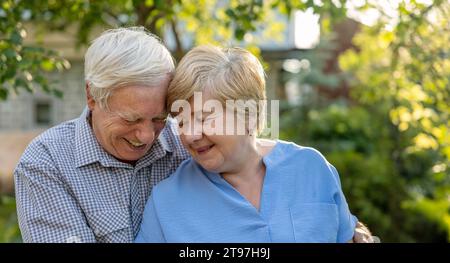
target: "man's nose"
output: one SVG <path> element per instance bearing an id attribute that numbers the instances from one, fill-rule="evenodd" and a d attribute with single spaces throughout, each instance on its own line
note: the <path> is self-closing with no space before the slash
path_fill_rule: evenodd
<path id="1" fill-rule="evenodd" d="M 140 126 L 137 130 L 136 134 L 136 138 L 141 142 L 147 144 L 152 144 L 153 142 L 156 138 L 156 133 L 155 129 L 151 123 L 145 122 L 140 125 Z"/>

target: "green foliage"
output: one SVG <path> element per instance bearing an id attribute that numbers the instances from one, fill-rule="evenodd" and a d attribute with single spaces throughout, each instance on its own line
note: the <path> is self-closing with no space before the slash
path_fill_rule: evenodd
<path id="1" fill-rule="evenodd" d="M 46 92 L 61 97 L 63 93 L 51 86 L 45 74 L 57 70 L 62 70 L 71 66 L 66 60 L 59 57 L 54 51 L 48 50 L 38 46 L 29 45 L 24 43 L 24 39 L 28 35 L 23 24 L 23 17 L 26 12 L 24 1 L 17 1 L 7 0 L 1 2 L 0 9 L 0 101 L 7 99 L 11 91 L 18 93 L 22 90 L 33 92 L 36 85 Z"/>
<path id="2" fill-rule="evenodd" d="M 450 240 L 450 172 L 449 99 L 450 61 L 448 45 L 450 38 L 450 4 L 446 1 L 435 1 L 430 6 L 411 1 L 407 6 L 403 1 L 398 8 L 399 16 L 398 24 L 387 26 L 387 20 L 383 19 L 374 27 L 363 27 L 354 40 L 355 50 L 350 50 L 340 56 L 340 65 L 351 82 L 351 98 L 346 102 L 324 107 L 308 104 L 285 111 L 281 124 L 281 137 L 306 145 L 316 147 L 324 153 L 329 161 L 335 165 L 341 176 L 343 188 L 352 211 L 383 241 L 398 242 L 444 242 Z M 303 83 L 309 83 L 303 78 Z"/>
<path id="3" fill-rule="evenodd" d="M 20 232 L 17 221 L 15 199 L 10 197 L 4 196 L 0 196 L 0 243 L 13 242 L 21 242 Z"/>
<path id="4" fill-rule="evenodd" d="M 351 51 L 341 57 L 341 66 L 354 76 L 354 86 L 353 94 L 360 104 L 366 106 L 377 105 L 378 111 L 374 118 L 384 118 L 390 127 L 389 136 L 393 141 L 391 156 L 396 165 L 399 175 L 408 180 L 412 201 L 406 202 L 404 207 L 423 214 L 450 233 L 448 218 L 450 210 L 442 208 L 450 205 L 450 139 L 449 135 L 450 95 L 450 61 L 448 45 L 450 38 L 450 3 L 446 1 L 436 1 L 431 5 L 427 6 L 413 2 L 408 6 L 403 3 L 399 5 L 399 21 L 395 28 L 389 30 L 383 27 L 365 28 L 354 41 L 360 49 L 359 53 Z M 442 215 L 437 217 L 433 214 Z"/>

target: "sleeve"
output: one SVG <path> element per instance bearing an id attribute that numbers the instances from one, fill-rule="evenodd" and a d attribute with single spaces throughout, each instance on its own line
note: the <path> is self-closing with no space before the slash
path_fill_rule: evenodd
<path id="1" fill-rule="evenodd" d="M 168 242 L 165 239 L 156 211 L 153 197 L 156 189 L 153 189 L 152 195 L 149 199 L 145 208 L 142 222 L 140 230 L 135 240 L 135 243 L 164 243 Z"/>
<path id="2" fill-rule="evenodd" d="M 15 189 L 18 219 L 23 241 L 28 242 L 51 243 L 55 242 L 62 243 L 94 242 L 96 241 L 93 233 L 87 224 L 82 212 L 75 200 L 70 194 L 64 184 L 60 179 L 60 175 L 49 155 L 45 150 L 34 147 L 25 152 L 24 155 L 14 171 Z"/>
<path id="3" fill-rule="evenodd" d="M 342 243 L 347 242 L 353 238 L 356 225 L 358 221 L 357 217 L 351 214 L 349 207 L 347 203 L 341 187 L 341 183 L 339 177 L 339 175 L 335 167 L 329 164 L 331 170 L 336 181 L 337 187 L 337 191 L 334 197 L 334 199 L 338 208 L 338 212 L 339 228 L 337 238 L 337 242 Z"/>

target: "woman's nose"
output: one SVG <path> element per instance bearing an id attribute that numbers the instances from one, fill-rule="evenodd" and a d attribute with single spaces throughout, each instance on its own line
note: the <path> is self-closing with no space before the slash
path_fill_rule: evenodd
<path id="1" fill-rule="evenodd" d="M 202 123 L 200 122 L 192 122 L 188 125 L 191 127 L 186 127 L 185 132 L 184 130 L 185 139 L 190 142 L 194 142 L 198 140 L 202 139 L 203 135 L 203 130 Z"/>

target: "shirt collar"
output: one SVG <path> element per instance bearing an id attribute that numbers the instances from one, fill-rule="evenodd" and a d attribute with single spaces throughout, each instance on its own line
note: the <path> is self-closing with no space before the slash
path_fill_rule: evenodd
<path id="1" fill-rule="evenodd" d="M 105 159 L 108 158 L 108 154 L 104 150 L 98 142 L 88 122 L 88 117 L 90 113 L 89 109 L 86 107 L 76 122 L 75 129 L 75 163 L 76 167 L 80 167 L 86 165 L 97 162 L 100 162 Z"/>
<path id="2" fill-rule="evenodd" d="M 133 168 L 132 164 L 125 163 L 118 160 L 111 155 L 107 153 L 99 143 L 88 121 L 88 118 L 90 114 L 90 110 L 86 107 L 76 122 L 75 135 L 75 164 L 77 168 L 97 162 L 106 167 L 112 167 Z M 145 166 L 150 165 L 155 161 L 165 156 L 167 152 L 172 152 L 173 148 L 167 137 L 169 131 L 166 127 L 161 133 L 157 140 L 156 140 L 147 154 L 137 161 L 135 169 L 138 169 Z"/>

